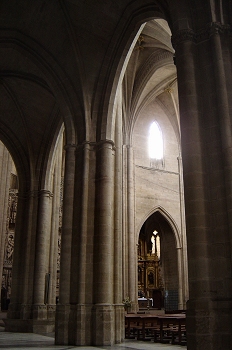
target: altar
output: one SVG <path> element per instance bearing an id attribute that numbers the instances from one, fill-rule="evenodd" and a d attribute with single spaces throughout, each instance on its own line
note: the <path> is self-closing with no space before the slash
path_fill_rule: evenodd
<path id="1" fill-rule="evenodd" d="M 153 299 L 151 298 L 148 299 L 144 297 L 140 298 L 138 298 L 138 301 L 139 309 L 152 308 L 153 306 Z"/>

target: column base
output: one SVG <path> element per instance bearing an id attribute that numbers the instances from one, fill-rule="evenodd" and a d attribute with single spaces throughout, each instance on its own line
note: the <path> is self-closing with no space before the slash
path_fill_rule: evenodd
<path id="1" fill-rule="evenodd" d="M 92 343 L 92 333 L 91 335 L 92 326 L 91 328 L 92 322 L 91 323 L 92 319 L 91 320 L 92 314 L 92 305 L 80 304 L 76 304 L 78 305 L 71 305 L 70 311 L 69 326 L 69 344 L 71 344 L 79 346 L 84 346 L 91 345 Z"/>
<path id="2" fill-rule="evenodd" d="M 70 305 L 68 304 L 64 305 L 58 304 L 56 308 L 55 327 L 55 344 L 58 345 L 68 345 L 69 343 L 69 325 L 70 309 Z"/>
<path id="3" fill-rule="evenodd" d="M 123 304 L 117 304 L 119 305 L 115 305 L 115 343 L 118 344 L 124 341 L 125 337 L 125 310 Z"/>
<path id="4" fill-rule="evenodd" d="M 54 332 L 55 328 L 55 319 L 56 305 L 46 305 L 21 305 L 20 313 L 14 306 L 10 307 L 9 312 L 8 310 L 7 318 L 3 320 L 5 324 L 5 331 L 13 332 L 34 333 L 45 334 L 49 333 Z"/>
<path id="5" fill-rule="evenodd" d="M 56 319 L 55 342 L 56 345 L 75 345 L 79 346 L 92 345 L 92 336 L 91 332 L 92 328 L 92 305 L 79 304 L 71 305 L 64 305 L 58 304 L 57 307 Z"/>
<path id="6" fill-rule="evenodd" d="M 93 308 L 93 345 L 98 346 L 110 346 L 114 344 L 115 342 L 115 314 L 113 306 L 110 304 L 95 304 Z"/>
<path id="7" fill-rule="evenodd" d="M 26 320 L 18 319 L 4 319 L 5 329 L 5 331 L 11 332 L 30 333 L 46 334 L 54 332 L 55 328 L 55 326 L 54 321 L 44 320 L 36 320 L 30 319 Z"/>
<path id="8" fill-rule="evenodd" d="M 231 313 L 232 305 L 232 299 L 228 298 L 224 299 L 210 301 L 206 300 L 197 301 L 195 300 L 189 300 L 187 303 L 187 317 L 186 321 L 187 325 L 187 334 L 188 350 L 203 350 L 232 349 L 232 335 L 231 331 L 232 327 L 232 317 Z"/>
<path id="9" fill-rule="evenodd" d="M 110 346 L 116 343 L 121 343 L 124 339 L 124 331 L 125 333 L 124 321 L 125 313 L 123 305 L 99 304 L 92 305 L 91 304 L 61 305 L 57 304 L 56 318 L 55 345 L 95 346 Z"/>

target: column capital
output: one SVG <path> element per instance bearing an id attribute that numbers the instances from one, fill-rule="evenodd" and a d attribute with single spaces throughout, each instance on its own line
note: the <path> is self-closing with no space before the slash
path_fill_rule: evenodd
<path id="1" fill-rule="evenodd" d="M 210 23 L 209 23 L 205 26 L 195 31 L 193 29 L 189 28 L 178 30 L 173 34 L 172 39 L 172 43 L 175 50 L 178 46 L 178 45 L 183 43 L 184 42 L 190 41 L 196 44 L 204 41 L 209 39 L 212 35 L 219 34 L 224 35 L 232 35 L 232 26 L 229 24 L 223 24 L 219 22 L 212 22 Z"/>
<path id="2" fill-rule="evenodd" d="M 66 151 L 71 149 L 76 150 L 77 146 L 76 144 L 67 144 L 64 146 L 64 150 L 66 150 Z"/>
<path id="3" fill-rule="evenodd" d="M 102 140 L 96 143 L 96 149 L 99 150 L 105 147 L 110 146 L 111 146 L 112 150 L 115 150 L 116 149 L 114 141 L 106 139 L 107 140 Z"/>
<path id="4" fill-rule="evenodd" d="M 98 150 L 108 145 L 110 145 L 113 150 L 115 150 L 116 149 L 114 141 L 106 139 L 107 140 L 102 140 L 98 142 L 86 141 L 83 142 L 79 144 L 68 144 L 64 146 L 64 150 L 67 150 L 72 149 L 78 151 L 86 149 L 94 149 L 94 148 Z"/>
<path id="5" fill-rule="evenodd" d="M 95 142 L 87 141 L 82 142 L 84 143 L 78 144 L 76 148 L 77 152 L 80 151 L 87 149 L 85 150 L 91 150 L 95 147 L 96 143 Z"/>
<path id="6" fill-rule="evenodd" d="M 44 189 L 42 189 L 38 191 L 39 198 L 40 197 L 47 197 L 52 198 L 53 197 L 53 193 L 51 191 Z"/>
<path id="7" fill-rule="evenodd" d="M 39 189 L 41 190 L 36 190 L 28 191 L 23 193 L 19 191 L 18 194 L 18 198 L 24 200 L 32 198 L 38 198 L 42 196 L 53 197 L 53 193 L 49 190 L 43 189 Z"/>

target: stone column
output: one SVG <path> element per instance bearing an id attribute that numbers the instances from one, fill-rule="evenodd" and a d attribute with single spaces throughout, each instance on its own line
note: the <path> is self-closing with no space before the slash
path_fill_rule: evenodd
<path id="1" fill-rule="evenodd" d="M 186 309 L 186 303 L 189 297 L 188 284 L 188 276 L 187 247 L 186 232 L 185 213 L 184 192 L 183 173 L 182 158 L 180 155 L 178 158 L 179 181 L 180 206 L 181 228 L 181 232 L 182 252 L 181 258 L 182 264 L 182 268 L 180 272 L 181 274 L 182 284 L 183 306 L 182 304 L 183 309 Z"/>
<path id="2" fill-rule="evenodd" d="M 71 308 L 70 312 L 69 333 L 69 344 L 78 345 L 91 345 L 92 337 L 91 333 L 92 301 L 92 292 L 95 288 L 93 285 L 93 251 L 95 248 L 93 245 L 93 229 L 94 207 L 94 182 L 95 162 L 93 154 L 94 152 L 94 145 L 87 142 L 77 146 L 76 157 L 75 193 L 73 230 L 72 249 L 71 283 L 70 298 Z"/>
<path id="3" fill-rule="evenodd" d="M 230 74 L 232 61 L 232 43 L 231 38 L 232 26 L 219 23 L 211 23 L 210 41 L 214 77 L 214 83 L 213 90 L 215 94 L 213 97 L 215 105 L 213 122 L 211 126 L 213 131 L 216 123 L 218 129 L 214 138 L 212 130 L 210 137 L 212 144 L 211 151 L 213 164 L 210 179 L 210 185 L 212 189 L 211 199 L 214 217 L 211 236 L 211 257 L 212 261 L 211 268 L 211 301 L 212 305 L 211 328 L 212 349 L 216 350 L 220 348 L 228 349 L 232 347 L 232 316 L 231 312 L 232 306 L 232 267 L 231 263 L 232 253 L 232 127 L 231 129 L 232 121 L 232 83 Z M 214 157 L 214 148 L 219 155 L 219 162 L 216 164 Z M 228 6 L 226 1 L 221 7 Z M 220 142 L 214 142 L 217 136 Z M 223 191 L 219 190 L 223 185 Z M 230 245 L 230 255 L 228 250 Z M 217 262 L 215 267 L 215 257 Z"/>
<path id="4" fill-rule="evenodd" d="M 123 255 L 123 298 L 127 296 L 128 296 L 129 292 L 128 279 L 129 281 L 128 272 L 129 274 L 128 267 L 128 250 L 127 248 L 129 244 L 128 237 L 128 219 L 127 190 L 127 158 L 127 146 L 123 144 L 122 151 L 122 172 L 123 174 L 122 179 L 123 177 L 122 186 L 122 197 L 123 195 L 122 204 L 122 221 L 123 243 L 122 251 Z"/>
<path id="5" fill-rule="evenodd" d="M 55 344 L 68 344 L 68 327 L 70 308 L 70 295 L 71 259 L 72 241 L 73 219 L 74 192 L 75 176 L 75 159 L 76 145 L 66 145 L 65 148 L 66 153 L 65 158 L 64 190 L 63 199 L 63 206 L 62 229 L 61 249 L 60 272 L 60 280 L 59 303 L 56 310 Z"/>
<path id="6" fill-rule="evenodd" d="M 209 317 L 210 302 L 209 264 L 210 265 L 207 242 L 209 225 L 207 209 L 206 174 L 204 168 L 204 155 L 203 142 L 201 132 L 202 125 L 201 116 L 199 109 L 199 96 L 196 73 L 198 66 L 196 47 L 195 43 L 190 39 L 179 43 L 176 47 L 176 59 L 178 78 L 179 97 L 180 107 L 180 117 L 182 144 L 183 167 L 185 191 L 186 225 L 187 232 L 188 248 L 189 281 L 190 299 L 188 302 L 188 328 L 191 329 L 192 337 L 188 336 L 188 345 L 190 349 L 199 349 L 196 345 L 197 339 L 203 338 L 208 339 L 210 330 L 206 329 Z M 201 349 L 205 348 L 201 342 Z M 203 327 L 199 326 L 201 322 Z"/>
<path id="7" fill-rule="evenodd" d="M 137 249 L 138 237 L 135 236 L 135 197 L 134 166 L 134 161 L 133 148 L 130 146 L 128 146 L 127 151 L 127 196 L 128 232 L 128 279 L 129 283 L 128 287 L 129 297 L 132 302 L 131 310 L 135 312 L 138 306 L 138 284 L 137 267 L 138 263 L 137 258 Z"/>
<path id="8" fill-rule="evenodd" d="M 114 174 L 115 156 L 114 142 L 106 140 L 101 142 L 97 145 L 96 156 L 96 180 L 95 223 L 94 250 L 94 259 L 93 263 L 94 271 L 94 290 L 93 294 L 94 310 L 94 314 L 93 345 L 112 345 L 115 341 L 115 319 L 113 306 L 114 286 L 114 236 L 114 190 L 115 178 Z"/>
<path id="9" fill-rule="evenodd" d="M 47 306 L 48 300 L 47 296 L 49 292 L 49 273 L 48 275 L 49 267 L 49 252 L 51 229 L 51 219 L 52 199 L 53 195 L 50 191 L 46 190 L 40 190 L 39 193 L 38 222 L 36 237 L 35 264 L 33 302 L 33 319 L 40 320 L 47 320 Z M 48 325 L 46 322 L 41 325 L 33 325 L 36 327 L 35 331 L 48 332 Z M 51 331 L 53 331 L 53 326 L 51 324 Z"/>
<path id="10" fill-rule="evenodd" d="M 182 249 L 181 247 L 177 247 L 177 255 L 178 273 L 178 306 L 179 310 L 183 310 L 184 306 L 183 297 L 183 289 L 184 291 L 183 284 L 183 258 Z"/>
<path id="11" fill-rule="evenodd" d="M 56 161 L 54 168 L 53 179 L 53 195 L 52 214 L 51 231 L 50 252 L 49 265 L 50 281 L 50 285 L 48 299 L 48 318 L 53 318 L 56 306 L 56 300 L 57 278 L 57 269 L 58 247 L 59 223 L 59 213 L 61 201 L 61 183 L 62 163 L 63 143 L 63 139 L 61 139 L 59 146 L 57 150 Z"/>
<path id="12" fill-rule="evenodd" d="M 122 304 L 123 297 L 122 290 L 122 281 L 123 271 L 122 273 L 123 250 L 122 248 L 123 244 L 122 233 L 123 235 L 122 224 L 122 113 L 121 108 L 118 108 L 116 119 L 115 134 L 115 144 L 116 148 L 115 161 L 115 203 L 114 207 L 115 213 L 115 223 L 114 246 L 115 259 L 114 262 L 114 274 L 115 278 L 114 291 L 115 315 L 115 339 L 116 343 L 122 342 L 125 336 L 124 317 L 125 314 L 123 305 Z"/>
<path id="13" fill-rule="evenodd" d="M 179 94 L 182 143 L 183 168 L 185 191 L 186 224 L 188 251 L 189 283 L 189 300 L 187 304 L 187 318 L 188 350 L 217 350 L 221 348 L 231 348 L 232 342 L 231 330 L 232 326 L 231 308 L 232 304 L 231 283 L 231 228 L 232 190 L 231 181 L 232 159 L 231 118 L 230 114 L 231 106 L 231 79 L 227 79 L 227 71 L 231 69 L 231 58 L 228 54 L 231 49 L 231 27 L 222 25 L 218 23 L 213 23 L 197 32 L 192 32 L 191 30 L 181 31 L 175 41 Z"/>
<path id="14" fill-rule="evenodd" d="M 223 165 L 224 175 L 226 190 L 226 196 L 228 219 L 230 231 L 231 241 L 232 243 L 232 135 L 231 124 L 232 120 L 231 115 L 231 110 L 232 104 L 229 99 L 230 97 L 229 92 L 227 92 L 228 83 L 227 82 L 227 73 L 226 68 L 231 66 L 231 56 L 229 61 L 227 50 L 229 49 L 229 40 L 225 40 L 228 44 L 228 48 L 226 45 L 225 53 L 223 56 L 223 44 L 224 38 L 222 39 L 220 35 L 220 31 L 224 28 L 219 26 L 219 28 L 216 23 L 212 29 L 210 38 L 213 55 L 213 60 L 214 72 L 216 84 L 215 88 L 216 90 L 216 96 L 217 110 L 219 117 L 219 128 L 221 136 L 222 154 Z"/>
<path id="15" fill-rule="evenodd" d="M 37 191 L 32 191 L 24 194 L 21 188 L 18 194 L 17 216 L 15 229 L 14 252 L 12 272 L 12 287 L 11 300 L 7 316 L 5 331 L 20 332 L 33 332 L 32 307 L 34 280 L 35 247 L 37 217 L 38 199 L 38 195 Z"/>
<path id="16" fill-rule="evenodd" d="M 11 177 L 10 177 L 12 165 L 12 161 L 9 153 L 5 146 L 1 143 L 0 144 L 0 180 L 1 178 L 0 187 L 0 286 L 2 286 L 2 274 L 3 270 L 4 252 L 6 235 L 7 215 L 8 207 L 9 193 L 10 183 Z"/>

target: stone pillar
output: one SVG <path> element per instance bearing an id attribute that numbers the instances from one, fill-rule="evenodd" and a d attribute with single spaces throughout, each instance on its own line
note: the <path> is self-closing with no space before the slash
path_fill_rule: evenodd
<path id="1" fill-rule="evenodd" d="M 32 306 L 34 283 L 35 244 L 36 236 L 37 215 L 38 201 L 38 195 L 37 191 L 32 191 L 24 194 L 21 188 L 18 194 L 17 216 L 15 229 L 14 252 L 12 272 L 12 287 L 11 300 L 6 320 L 5 321 L 5 330 L 15 332 L 33 332 Z"/>
<path id="2" fill-rule="evenodd" d="M 92 291 L 94 291 L 93 280 L 93 250 L 95 249 L 93 245 L 93 229 L 94 207 L 94 176 L 95 168 L 94 145 L 87 142 L 81 145 L 78 145 L 76 155 L 75 197 L 74 208 L 75 211 L 73 225 L 72 254 L 71 279 L 72 281 L 70 293 L 70 304 L 71 302 L 69 329 L 69 344 L 78 345 L 91 345 L 92 339 L 91 331 L 92 303 Z"/>
<path id="3" fill-rule="evenodd" d="M 125 298 L 129 293 L 129 289 L 128 282 L 129 284 L 128 265 L 128 250 L 127 248 L 129 244 L 128 237 L 128 215 L 127 194 L 127 165 L 128 167 L 127 160 L 127 146 L 123 144 L 122 151 L 122 170 L 123 174 L 122 191 L 123 200 L 122 201 L 122 221 L 123 243 L 122 251 L 123 255 L 123 298 Z"/>
<path id="4" fill-rule="evenodd" d="M 182 248 L 181 247 L 177 247 L 177 255 L 178 273 L 178 308 L 179 310 L 183 310 L 184 307 L 183 296 L 183 260 Z"/>
<path id="5" fill-rule="evenodd" d="M 127 151 L 127 189 L 128 225 L 128 249 L 127 254 L 128 252 L 128 279 L 129 283 L 128 287 L 129 297 L 132 302 L 131 310 L 135 312 L 138 306 L 138 284 L 137 267 L 138 263 L 137 258 L 137 249 L 138 237 L 135 236 L 135 198 L 134 167 L 134 163 L 133 148 L 130 146 L 128 146 Z"/>
<path id="6" fill-rule="evenodd" d="M 219 121 L 219 127 L 221 138 L 222 152 L 222 156 L 224 175 L 226 190 L 226 200 L 227 206 L 228 220 L 230 232 L 231 242 L 232 242 L 232 171 L 232 147 L 231 110 L 232 104 L 229 99 L 230 99 L 230 95 L 227 91 L 228 86 L 226 74 L 227 75 L 226 68 L 231 66 L 231 57 L 228 59 L 229 40 L 226 40 L 228 47 L 226 45 L 226 49 L 223 56 L 223 44 L 224 38 L 221 38 L 220 33 L 223 27 L 218 27 L 216 23 L 212 29 L 210 38 L 213 55 L 213 60 L 214 72 L 216 84 L 215 88 L 216 90 L 216 95 L 217 111 L 220 116 Z M 224 55 L 226 56 L 224 59 Z M 231 31 L 230 34 L 231 37 Z M 231 249 L 232 252 L 232 246 Z"/>
<path id="7" fill-rule="evenodd" d="M 50 248 L 49 265 L 50 281 L 50 285 L 48 297 L 48 317 L 49 319 L 54 317 L 56 306 L 56 300 L 57 278 L 57 269 L 58 247 L 59 223 L 59 213 L 61 201 L 61 181 L 62 165 L 63 143 L 63 139 L 62 137 L 57 150 L 56 161 L 54 168 L 53 179 L 53 195 L 52 214 L 51 231 Z"/>
<path id="8" fill-rule="evenodd" d="M 66 153 L 65 158 L 64 190 L 63 199 L 63 206 L 62 229 L 61 249 L 60 272 L 60 280 L 59 303 L 56 309 L 55 344 L 68 344 L 69 335 L 68 326 L 69 321 L 70 305 L 71 261 L 72 241 L 73 219 L 74 192 L 75 176 L 75 159 L 76 145 L 66 145 L 65 148 Z"/>
<path id="9" fill-rule="evenodd" d="M 200 349 L 196 347 L 197 338 L 203 338 L 208 339 L 210 329 L 206 330 L 209 314 L 209 298 L 210 294 L 209 273 L 209 260 L 207 243 L 208 229 L 207 198 L 207 194 L 205 190 L 206 182 L 206 176 L 204 168 L 204 162 L 203 141 L 201 137 L 201 114 L 198 109 L 199 107 L 196 72 L 197 68 L 197 55 L 194 41 L 188 40 L 183 42 L 176 47 L 176 60 L 178 76 L 179 99 L 180 105 L 180 114 L 182 145 L 182 150 L 184 177 L 185 193 L 186 221 L 188 248 L 188 255 L 189 277 L 190 299 L 188 303 L 188 324 L 194 334 L 188 340 L 188 346 L 192 349 Z M 197 323 L 201 321 L 203 326 L 201 330 L 195 322 L 198 317 Z M 201 349 L 205 348 L 202 342 Z M 198 334 L 194 333 L 198 330 Z"/>
<path id="10" fill-rule="evenodd" d="M 115 159 L 115 203 L 114 207 L 115 213 L 115 218 L 114 251 L 115 255 L 114 266 L 114 275 L 115 279 L 114 288 L 115 318 L 115 342 L 118 343 L 122 342 L 125 336 L 125 329 L 124 324 L 125 320 L 125 313 L 124 308 L 122 304 L 123 297 L 122 290 L 122 278 L 123 274 L 122 269 L 123 253 L 123 241 L 122 236 L 123 232 L 122 227 L 122 112 L 120 107 L 117 112 L 116 120 L 115 133 L 115 144 L 116 148 Z"/>
<path id="11" fill-rule="evenodd" d="M 49 272 L 49 252 L 51 229 L 51 220 L 52 198 L 53 196 L 51 192 L 47 190 L 40 190 L 39 195 L 38 222 L 36 238 L 35 263 L 34 276 L 33 308 L 33 320 L 41 320 L 45 321 L 38 324 L 35 321 L 34 327 L 34 331 L 39 332 L 46 333 L 54 330 L 54 324 L 48 325 L 47 320 L 47 308 L 50 278 Z"/>
<path id="12" fill-rule="evenodd" d="M 189 298 L 188 283 L 188 276 L 187 247 L 186 232 L 185 213 L 184 192 L 183 173 L 182 158 L 180 155 L 178 158 L 179 181 L 180 206 L 181 228 L 181 237 L 182 249 L 181 262 L 182 262 L 181 266 L 181 270 L 179 273 L 181 274 L 182 284 L 182 294 L 183 298 L 182 303 L 182 308 L 186 310 L 186 303 Z M 178 307 L 181 309 L 181 305 Z"/>
<path id="13" fill-rule="evenodd" d="M 214 115 L 215 119 L 211 126 L 214 127 L 215 120 L 219 131 L 212 139 L 212 132 L 209 139 L 212 140 L 218 136 L 220 146 L 218 148 L 218 143 L 212 141 L 211 154 L 214 155 L 214 148 L 219 154 L 220 161 L 215 165 L 215 158 L 210 174 L 215 174 L 210 178 L 212 193 L 211 199 L 214 219 L 212 225 L 211 248 L 210 252 L 212 261 L 211 268 L 211 302 L 212 306 L 211 327 L 212 349 L 215 350 L 220 348 L 227 349 L 232 348 L 232 316 L 231 312 L 232 306 L 232 267 L 231 263 L 232 253 L 232 131 L 231 127 L 232 123 L 232 82 L 228 72 L 231 72 L 232 56 L 232 43 L 231 38 L 232 26 L 219 23 L 212 23 L 212 27 L 210 33 L 210 43 L 213 60 L 214 83 L 213 90 L 215 94 L 213 97 L 215 105 Z M 223 183 L 223 191 L 220 193 L 219 189 Z M 222 7 L 228 6 L 225 1 Z M 215 258 L 217 258 L 217 262 L 215 267 Z M 221 178 L 217 178 L 220 173 Z M 230 246 L 230 254 L 228 248 Z M 212 190 L 215 189 L 216 193 Z"/>
<path id="14" fill-rule="evenodd" d="M 217 23 L 213 23 L 198 32 L 187 30 L 180 31 L 174 38 L 178 79 L 182 144 L 183 168 L 185 192 L 186 224 L 188 251 L 189 285 L 189 300 L 187 304 L 187 318 L 188 350 L 213 350 L 232 348 L 232 337 L 231 333 L 232 323 L 231 309 L 232 303 L 231 284 L 231 207 L 231 171 L 232 167 L 231 146 L 231 117 L 229 111 L 231 107 L 231 79 L 227 78 L 226 71 L 231 68 L 231 56 L 227 55 L 231 47 L 230 26 L 224 26 Z"/>
<path id="15" fill-rule="evenodd" d="M 113 142 L 107 140 L 101 142 L 97 145 L 96 156 L 96 178 L 95 225 L 94 248 L 94 259 L 93 263 L 94 273 L 94 285 L 93 298 L 94 307 L 93 316 L 94 320 L 93 337 L 93 345 L 112 345 L 115 341 L 115 319 L 113 303 L 114 301 L 114 268 L 113 270 L 114 262 L 114 192 L 115 176 L 114 178 L 115 151 Z"/>
<path id="16" fill-rule="evenodd" d="M 6 235 L 7 215 L 8 207 L 9 193 L 10 183 L 11 177 L 10 177 L 12 166 L 12 161 L 9 153 L 5 146 L 1 143 L 0 144 L 0 180 L 1 178 L 0 187 L 0 286 L 2 286 L 2 276 L 4 256 L 4 252 Z"/>

